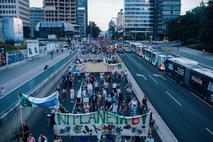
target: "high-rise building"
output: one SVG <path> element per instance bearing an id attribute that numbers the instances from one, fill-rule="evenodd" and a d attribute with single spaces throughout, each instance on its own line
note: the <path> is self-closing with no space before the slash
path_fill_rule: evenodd
<path id="1" fill-rule="evenodd" d="M 131 39 L 145 38 L 149 39 L 148 38 L 153 35 L 153 31 L 154 13 L 154 0 L 124 0 L 124 37 Z"/>
<path id="2" fill-rule="evenodd" d="M 44 6 L 45 20 L 48 21 L 60 21 L 69 22 L 73 24 L 76 24 L 77 21 L 76 16 L 77 16 L 76 11 L 76 0 L 43 0 Z"/>
<path id="3" fill-rule="evenodd" d="M 20 18 L 23 22 L 23 26 L 25 27 L 29 27 L 30 22 L 29 18 L 30 20 L 29 12 L 30 14 L 29 0 L 0 0 L 0 38 L 2 34 L 2 18 L 5 17 L 13 17 Z"/>
<path id="4" fill-rule="evenodd" d="M 168 32 L 166 28 L 167 26 L 168 21 L 177 17 L 180 15 L 181 5 L 181 0 L 156 0 L 156 25 L 155 29 L 156 31 L 157 37 L 164 37 L 164 39 L 167 35 L 167 31 Z"/>
<path id="5" fill-rule="evenodd" d="M 180 15 L 181 0 L 124 0 L 124 10 L 119 12 L 116 19 L 117 19 L 116 26 L 116 32 L 117 32 L 119 36 L 123 36 L 124 38 L 133 39 L 150 39 L 152 36 L 155 40 L 164 37 L 166 37 L 167 33 L 167 29 L 166 29 L 168 21 Z"/>
<path id="6" fill-rule="evenodd" d="M 30 23 L 31 33 L 33 37 L 34 35 L 35 27 L 39 22 L 43 22 L 44 20 L 44 12 L 43 8 L 41 8 L 31 7 L 30 10 Z"/>
<path id="7" fill-rule="evenodd" d="M 77 23 L 80 27 L 80 34 L 83 38 L 84 37 L 87 35 L 87 31 L 88 15 L 88 7 L 87 0 L 77 0 Z"/>
<path id="8" fill-rule="evenodd" d="M 117 31 L 118 37 L 119 38 L 123 36 L 123 32 L 124 20 L 124 16 L 123 9 L 121 9 L 118 13 L 116 18 L 116 22 L 115 31 Z"/>

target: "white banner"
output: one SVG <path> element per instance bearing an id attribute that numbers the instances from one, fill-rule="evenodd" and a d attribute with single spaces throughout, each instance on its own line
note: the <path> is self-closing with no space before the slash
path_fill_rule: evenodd
<path id="1" fill-rule="evenodd" d="M 38 41 L 32 41 L 34 40 L 30 41 L 27 41 L 27 57 L 32 57 L 40 55 L 39 54 L 39 45 Z"/>
<path id="2" fill-rule="evenodd" d="M 60 136 L 83 136 L 87 135 L 91 136 L 95 136 L 103 134 L 108 134 L 126 136 L 147 136 L 149 127 L 149 114 L 141 115 L 139 115 L 131 117 L 120 116 L 109 112 L 103 111 L 99 111 L 97 112 L 82 114 L 76 114 L 56 113 L 55 116 L 55 120 L 56 124 L 54 128 L 56 134 Z"/>

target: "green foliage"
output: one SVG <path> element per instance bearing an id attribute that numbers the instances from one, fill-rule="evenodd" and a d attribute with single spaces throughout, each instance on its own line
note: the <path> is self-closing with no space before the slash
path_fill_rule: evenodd
<path id="1" fill-rule="evenodd" d="M 189 46 L 187 47 L 192 47 L 201 50 L 204 48 L 209 52 L 213 52 L 213 4 L 213 0 L 209 0 L 208 4 L 206 5 L 202 2 L 200 6 L 196 8 L 195 7 L 192 11 L 188 12 L 184 15 L 180 16 L 177 18 L 170 21 L 169 20 L 168 27 L 168 35 L 170 40 L 175 41 L 173 40 L 178 40 L 182 42 L 183 44 Z M 194 46 L 197 45 L 197 47 Z"/>
<path id="2" fill-rule="evenodd" d="M 91 21 L 89 21 L 89 24 L 87 29 L 88 31 L 86 32 L 92 36 L 90 37 L 97 38 L 98 37 L 101 31 L 99 27 L 97 26 L 95 22 Z"/>
<path id="3" fill-rule="evenodd" d="M 27 48 L 27 44 L 25 43 L 24 43 L 20 45 L 16 46 L 12 43 L 10 43 L 0 42 L 0 46 L 5 46 L 6 48 L 6 52 L 10 53 L 11 52 L 19 50 L 22 50 Z"/>

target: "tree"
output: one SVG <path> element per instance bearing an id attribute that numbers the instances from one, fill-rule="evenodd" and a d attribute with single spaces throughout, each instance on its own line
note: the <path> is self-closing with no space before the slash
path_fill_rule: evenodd
<path id="1" fill-rule="evenodd" d="M 89 24 L 87 29 L 88 31 L 86 32 L 92 36 L 90 37 L 97 38 L 98 37 L 101 31 L 99 27 L 97 26 L 95 22 L 91 21 L 89 21 Z"/>
<path id="2" fill-rule="evenodd" d="M 206 21 L 203 27 L 202 33 L 201 40 L 203 44 L 205 49 L 208 51 L 213 53 L 213 0 L 209 0 L 208 5 L 205 9 L 205 11 Z"/>
<path id="3" fill-rule="evenodd" d="M 168 22 L 168 32 L 169 40 L 178 40 L 182 42 L 186 46 L 201 50 L 206 49 L 206 51 L 213 52 L 213 4 L 213 0 L 209 0 L 208 4 L 206 5 L 202 2 L 199 7 L 197 7 L 188 12 L 184 15 L 182 15 Z"/>

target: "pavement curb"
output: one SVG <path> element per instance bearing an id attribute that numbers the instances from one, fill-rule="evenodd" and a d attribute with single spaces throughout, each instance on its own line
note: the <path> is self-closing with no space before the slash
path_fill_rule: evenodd
<path id="1" fill-rule="evenodd" d="M 80 52 L 76 52 L 76 56 L 75 54 L 70 60 L 65 63 L 65 65 L 64 65 L 59 69 L 55 72 L 49 77 L 42 82 L 41 84 L 31 91 L 30 90 L 31 94 L 30 92 L 31 95 L 38 93 L 35 91 L 41 89 L 41 87 L 43 87 L 46 83 L 47 85 L 47 81 L 53 78 L 59 71 L 60 70 L 68 64 L 75 58 L 76 58 L 79 53 Z M 14 103 L 10 106 L 12 107 L 8 109 L 6 113 L 3 114 L 0 118 L 0 120 L 4 119 L 4 117 L 5 117 L 15 109 L 18 105 L 18 103 Z M 52 64 L 49 68 L 55 65 L 56 64 Z M 41 74 L 43 72 L 40 72 L 37 76 Z M 62 58 L 61 60 L 57 62 L 57 63 L 63 60 Z M 23 85 L 27 82 L 26 80 L 26 82 L 21 85 Z M 8 93 L 8 94 L 12 92 L 13 90 Z M 65 57 L 65 58 L 69 56 L 69 55 Z M 29 79 L 29 80 L 33 80 L 31 79 L 33 78 Z M 21 86 L 20 84 L 19 88 Z M 15 87 L 14 91 L 16 89 Z"/>
<path id="2" fill-rule="evenodd" d="M 71 59 L 64 63 L 64 65 L 62 66 L 47 78 L 44 81 L 31 91 L 30 90 L 30 94 L 34 96 L 43 97 L 49 95 L 54 89 L 57 85 L 61 78 L 61 76 L 67 69 L 67 67 L 69 67 L 71 62 L 78 56 L 79 52 L 76 52 L 76 53 Z M 10 125 L 10 130 L 7 130 L 2 133 L 0 133 L 0 141 L 8 140 L 15 135 L 19 131 L 20 123 L 19 117 L 18 118 L 13 118 L 18 115 L 19 116 L 19 104 L 17 103 L 7 112 L 9 112 L 7 116 L 1 119 L 0 118 L 0 123 L 1 123 L 5 125 L 4 127 L 6 128 L 7 125 Z M 22 113 L 26 114 L 25 115 L 23 118 L 23 121 L 26 122 L 30 121 L 29 122 L 33 119 L 30 114 L 34 114 L 39 111 L 43 111 L 41 109 L 37 109 L 33 108 L 29 109 L 30 108 L 22 108 Z M 10 123 L 7 123 L 5 124 L 4 121 L 8 121 L 9 120 L 14 120 Z M 0 129 L 4 130 L 3 128 Z"/>
<path id="3" fill-rule="evenodd" d="M 152 110 L 150 111 L 153 112 L 153 117 L 155 121 L 155 128 L 159 136 L 162 141 L 163 142 L 178 142 L 177 138 L 174 135 L 165 123 L 153 106 L 149 100 L 147 101 L 148 105 L 148 108 Z M 142 100 L 145 95 L 144 93 L 139 86 L 133 76 L 128 69 L 124 63 L 123 64 L 124 66 L 127 71 L 128 75 L 127 77 L 128 81 L 132 83 L 133 89 L 134 92 L 140 102 L 140 104 Z"/>

